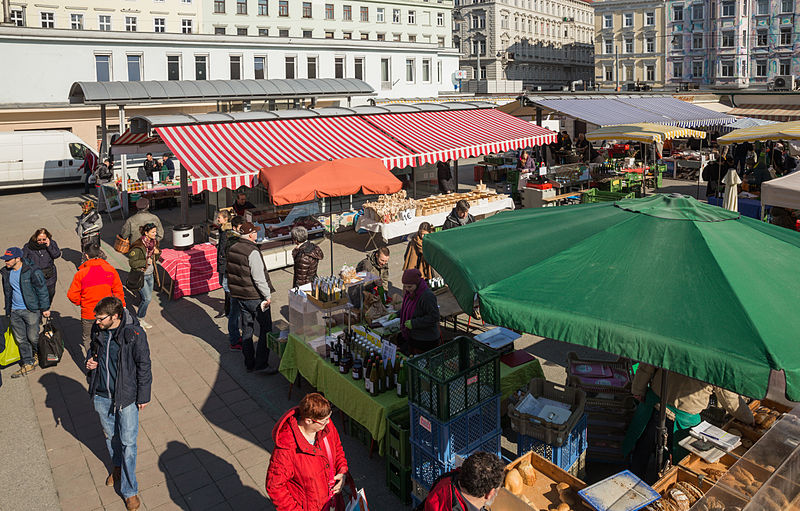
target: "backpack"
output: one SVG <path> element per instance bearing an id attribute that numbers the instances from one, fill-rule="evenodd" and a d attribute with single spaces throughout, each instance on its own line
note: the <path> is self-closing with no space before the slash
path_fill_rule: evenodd
<path id="1" fill-rule="evenodd" d="M 446 478 L 451 478 L 451 482 L 450 489 L 451 493 L 452 511 L 464 511 L 455 493 L 454 487 L 456 483 L 459 470 L 455 469 L 444 473 L 435 479 L 431 486 L 431 492 L 439 483 L 439 482 Z M 426 498 L 412 511 L 424 511 Z"/>
<path id="2" fill-rule="evenodd" d="M 104 164 L 102 164 L 97 166 L 97 178 L 105 180 L 111 179 L 115 176 L 109 167 Z"/>
<path id="3" fill-rule="evenodd" d="M 63 338 L 60 330 L 54 326 L 50 318 L 48 318 L 43 327 L 38 339 L 38 353 L 39 363 L 42 368 L 52 367 L 57 365 L 62 358 L 64 350 Z"/>

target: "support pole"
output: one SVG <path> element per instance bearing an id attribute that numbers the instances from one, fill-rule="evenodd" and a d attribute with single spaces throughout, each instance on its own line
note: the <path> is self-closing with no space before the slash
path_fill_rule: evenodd
<path id="1" fill-rule="evenodd" d="M 122 202 L 121 206 L 126 217 L 129 212 L 129 205 L 127 183 L 128 179 L 127 164 L 127 155 L 123 153 L 120 155 L 122 194 Z M 119 113 L 119 134 L 121 136 L 125 129 L 125 110 L 124 105 L 118 105 Z"/>
<path id="2" fill-rule="evenodd" d="M 102 103 L 100 113 L 101 111 L 101 142 L 99 150 L 100 159 L 100 163 L 102 163 L 102 159 L 107 156 L 108 152 L 107 143 L 107 120 L 106 105 Z"/>
<path id="3" fill-rule="evenodd" d="M 330 205 L 329 212 L 330 239 L 330 252 L 331 250 L 330 259 L 331 275 L 334 275 L 334 249 L 333 236 L 334 234 L 332 218 L 332 208 L 333 210 L 332 198 L 329 198 Z"/>
<path id="4" fill-rule="evenodd" d="M 189 225 L 189 215 L 188 211 L 189 205 L 188 176 L 187 171 L 181 164 L 179 170 L 180 187 L 181 209 L 181 223 L 184 225 Z"/>
<path id="5" fill-rule="evenodd" d="M 454 175 L 453 175 L 455 182 L 455 192 L 458 193 L 460 189 L 459 186 L 459 178 L 458 165 L 458 161 L 456 158 L 454 161 Z"/>
<path id="6" fill-rule="evenodd" d="M 666 427 L 666 413 L 667 405 L 666 401 L 667 383 L 667 377 L 670 372 L 662 368 L 662 377 L 660 393 L 659 416 L 659 425 L 657 429 L 657 464 L 656 468 L 660 477 L 661 472 L 664 467 L 665 456 L 665 452 L 667 448 L 668 434 Z"/>

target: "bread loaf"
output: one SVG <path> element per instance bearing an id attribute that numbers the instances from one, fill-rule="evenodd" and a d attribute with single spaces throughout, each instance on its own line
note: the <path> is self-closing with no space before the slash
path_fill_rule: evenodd
<path id="1" fill-rule="evenodd" d="M 517 468 L 522 478 L 523 483 L 528 486 L 534 486 L 536 479 L 536 474 L 534 469 L 527 459 L 523 460 Z"/>
<path id="2" fill-rule="evenodd" d="M 506 475 L 505 480 L 504 487 L 514 495 L 520 495 L 523 491 L 523 482 L 522 477 L 517 470 L 509 470 Z"/>

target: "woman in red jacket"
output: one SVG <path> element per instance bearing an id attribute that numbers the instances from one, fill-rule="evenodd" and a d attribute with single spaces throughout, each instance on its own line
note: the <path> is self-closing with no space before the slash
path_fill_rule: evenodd
<path id="1" fill-rule="evenodd" d="M 272 432 L 275 447 L 269 465 L 266 480 L 266 489 L 277 511 L 344 511 L 344 503 L 340 493 L 348 468 L 338 433 L 330 418 L 332 405 L 319 393 L 312 393 L 305 396 L 296 408 L 289 410 L 278 422 Z"/>

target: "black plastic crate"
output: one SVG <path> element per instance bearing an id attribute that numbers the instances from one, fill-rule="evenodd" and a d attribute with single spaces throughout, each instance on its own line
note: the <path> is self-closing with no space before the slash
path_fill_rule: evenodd
<path id="1" fill-rule="evenodd" d="M 407 470 L 411 465 L 410 438 L 410 424 L 409 409 L 405 408 L 388 416 L 387 419 L 386 446 L 386 454 L 387 460 L 391 459 Z"/>
<path id="2" fill-rule="evenodd" d="M 408 361 L 409 373 L 409 401 L 443 421 L 446 421 L 464 411 L 470 409 L 500 392 L 500 382 L 499 353 L 472 338 L 461 336 L 422 355 L 413 357 Z"/>

